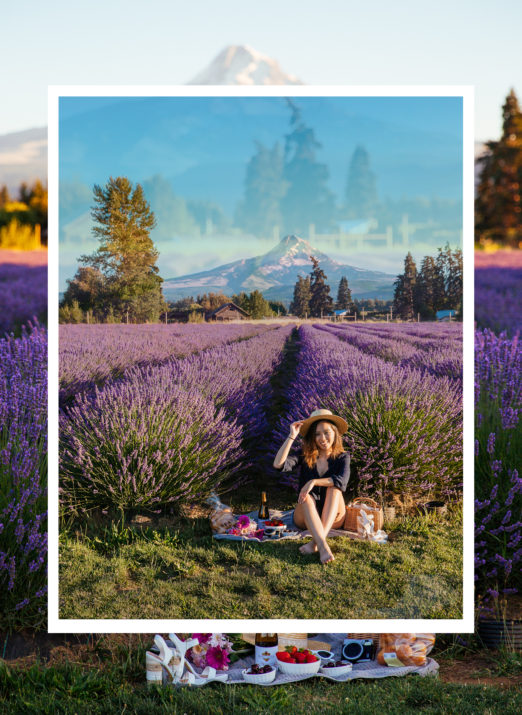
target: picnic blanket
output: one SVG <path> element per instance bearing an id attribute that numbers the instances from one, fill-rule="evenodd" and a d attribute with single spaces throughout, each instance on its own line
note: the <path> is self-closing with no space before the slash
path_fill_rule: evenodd
<path id="1" fill-rule="evenodd" d="M 272 519 L 280 519 L 287 527 L 288 531 L 278 538 L 264 539 L 239 535 L 225 534 L 213 534 L 214 538 L 219 540 L 254 541 L 265 543 L 269 541 L 279 541 L 291 539 L 296 540 L 310 537 L 311 533 L 307 530 L 302 530 L 297 527 L 293 520 L 294 509 L 285 511 L 274 509 L 270 509 Z M 347 531 L 343 529 L 331 529 L 328 534 L 328 538 L 335 537 L 347 537 L 353 539 L 361 540 L 361 536 L 357 532 Z M 262 527 L 257 516 L 257 511 L 253 511 L 246 515 L 258 523 Z M 382 539 L 377 541 L 377 543 L 385 543 L 387 540 L 387 534 Z"/>
<path id="2" fill-rule="evenodd" d="M 336 682 L 345 682 L 356 679 L 384 678 L 389 677 L 399 677 L 410 674 L 416 674 L 421 676 L 438 675 L 439 666 L 436 661 L 428 657 L 424 666 L 408 666 L 396 667 L 382 666 L 375 661 L 355 663 L 351 671 L 341 676 L 335 677 L 321 673 L 317 673 L 305 675 L 291 675 L 285 674 L 278 670 L 274 682 L 260 687 L 268 687 L 296 682 L 316 677 L 323 677 Z M 244 684 L 245 682 L 242 676 L 242 670 L 251 666 L 254 662 L 254 655 L 244 657 L 231 665 L 228 671 L 228 679 L 225 684 Z M 345 634 L 317 634 L 314 638 L 329 644 L 336 657 L 340 657 Z M 166 673 L 163 677 L 166 684 Z"/>

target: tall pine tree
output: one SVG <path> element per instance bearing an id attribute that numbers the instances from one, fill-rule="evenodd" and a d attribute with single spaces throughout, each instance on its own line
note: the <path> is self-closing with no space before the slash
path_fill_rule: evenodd
<path id="1" fill-rule="evenodd" d="M 502 108 L 503 116 L 503 131 L 499 141 L 487 142 L 488 152 L 478 160 L 480 176 L 475 205 L 475 218 L 476 240 L 483 242 L 490 240 L 515 247 L 522 246 L 522 205 L 521 201 L 522 173 L 522 115 L 515 92 L 512 88 Z"/>
<path id="2" fill-rule="evenodd" d="M 414 294 L 417 275 L 416 265 L 410 252 L 407 253 L 404 264 L 404 273 L 399 275 L 394 283 L 395 289 L 393 303 L 393 308 L 396 315 L 404 320 L 413 320 L 415 316 L 414 309 Z"/>
<path id="3" fill-rule="evenodd" d="M 310 277 L 297 276 L 299 277 L 294 287 L 293 299 L 289 308 L 290 313 L 300 318 L 306 318 L 310 313 L 310 299 L 311 301 Z"/>
<path id="4" fill-rule="evenodd" d="M 283 155 L 279 144 L 277 143 L 270 149 L 259 142 L 256 142 L 257 151 L 248 163 L 244 183 L 244 196 L 236 211 L 236 224 L 245 230 L 257 236 L 271 236 L 275 226 L 281 227 L 282 219 L 280 208 L 280 203 L 286 191 L 287 185 L 283 178 Z"/>
<path id="5" fill-rule="evenodd" d="M 155 225 L 155 217 L 146 200 L 140 183 L 134 188 L 126 177 L 110 178 L 105 186 L 94 185 L 94 204 L 91 214 L 95 222 L 93 233 L 98 237 L 100 244 L 96 252 L 89 256 L 81 256 L 80 262 L 99 271 L 103 275 L 107 306 L 124 319 L 140 322 L 157 320 L 165 305 L 161 289 L 162 278 L 158 274 L 157 260 L 158 254 L 149 233 Z"/>
<path id="6" fill-rule="evenodd" d="M 311 294 L 310 305 L 310 313 L 312 317 L 323 317 L 331 313 L 333 309 L 333 300 L 330 294 L 330 287 L 326 282 L 327 277 L 324 272 L 319 266 L 319 262 L 314 256 L 310 256 L 313 266 L 310 285 Z"/>
<path id="7" fill-rule="evenodd" d="M 340 280 L 338 289 L 336 305 L 335 306 L 337 310 L 345 310 L 349 312 L 352 310 L 354 304 L 352 298 L 351 291 L 349 287 L 347 278 L 344 275 Z"/>
<path id="8" fill-rule="evenodd" d="M 436 295 L 438 274 L 433 256 L 425 256 L 422 261 L 420 271 L 417 276 L 414 292 L 414 313 L 420 313 L 421 317 L 426 320 L 434 320 L 437 308 Z"/>
<path id="9" fill-rule="evenodd" d="M 291 110 L 291 132 L 286 136 L 285 149 L 284 178 L 288 186 L 287 190 L 281 202 L 285 233 L 302 235 L 307 233 L 310 224 L 314 224 L 318 230 L 329 230 L 335 218 L 335 203 L 333 195 L 327 186 L 329 175 L 327 166 L 317 161 L 315 152 L 322 147 L 315 137 L 314 130 L 303 122 L 300 109 L 289 99 L 287 101 Z"/>
<path id="10" fill-rule="evenodd" d="M 345 214 L 347 218 L 369 218 L 375 215 L 377 208 L 377 201 L 376 178 L 370 167 L 369 155 L 365 148 L 359 145 L 355 149 L 350 162 L 345 192 Z"/>

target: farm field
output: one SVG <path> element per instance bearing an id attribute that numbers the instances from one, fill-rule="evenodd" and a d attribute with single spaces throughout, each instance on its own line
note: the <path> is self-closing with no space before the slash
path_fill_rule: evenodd
<path id="1" fill-rule="evenodd" d="M 83 380 L 82 389 L 64 403 L 60 420 L 61 442 L 60 472 L 62 521 L 60 560 L 60 614 L 70 618 L 190 617 L 369 617 L 388 614 L 392 617 L 459 617 L 461 612 L 461 500 L 462 482 L 461 325 L 409 325 L 363 324 L 355 326 L 307 323 L 252 330 L 253 326 L 204 326 L 215 344 L 190 354 L 134 364 L 95 387 L 93 377 Z M 292 422 L 323 406 L 344 417 L 349 425 L 346 445 L 358 473 L 351 492 L 373 495 L 383 503 L 403 508 L 403 517 L 390 525 L 390 544 L 380 545 L 332 539 L 335 561 L 328 569 L 331 597 L 325 603 L 313 583 L 324 584 L 325 575 L 316 558 L 299 554 L 296 543 L 248 544 L 212 540 L 204 500 L 215 489 L 240 514 L 257 508 L 261 490 L 269 490 L 271 508 L 290 508 L 295 505 L 295 476 L 284 479 L 270 465 Z M 415 516 L 415 503 L 441 497 L 453 505 L 445 522 Z M 143 326 L 107 326 L 120 328 L 129 347 Z M 73 326 L 76 346 L 89 334 L 91 326 Z M 182 333 L 193 336 L 200 326 L 165 326 Z M 358 582 L 353 598 L 347 602 L 344 584 Z M 67 371 L 67 345 L 62 350 L 62 363 Z"/>
<path id="2" fill-rule="evenodd" d="M 39 320 L 45 323 L 47 310 L 47 250 L 29 251 L 19 251 L 4 249 L 0 249 L 0 335 L 13 331 L 18 333 L 22 325 L 29 321 Z"/>
<path id="3" fill-rule="evenodd" d="M 496 332 L 507 331 L 510 337 L 514 337 L 515 333 L 522 331 L 522 250 L 500 250 L 493 253 L 479 251 L 475 252 L 475 319 L 479 328 L 489 328 Z"/>

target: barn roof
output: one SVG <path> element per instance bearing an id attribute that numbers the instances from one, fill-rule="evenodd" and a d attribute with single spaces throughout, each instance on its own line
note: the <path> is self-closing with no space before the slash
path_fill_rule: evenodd
<path id="1" fill-rule="evenodd" d="M 249 318 L 249 314 L 240 307 L 236 305 L 236 304 L 232 302 L 228 302 L 220 306 L 207 314 L 207 317 L 217 316 L 221 312 L 226 309 L 230 309 L 235 310 L 245 316 Z"/>

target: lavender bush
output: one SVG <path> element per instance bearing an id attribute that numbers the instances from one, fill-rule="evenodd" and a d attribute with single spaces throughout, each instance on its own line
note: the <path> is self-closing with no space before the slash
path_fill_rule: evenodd
<path id="1" fill-rule="evenodd" d="M 47 308 L 47 265 L 27 265 L 11 263 L 0 263 L 0 335 L 12 330 L 29 320 L 44 318 Z"/>
<path id="2" fill-rule="evenodd" d="M 475 399 L 476 403 L 475 454 L 475 576 L 477 591 L 488 602 L 506 594 L 515 593 L 520 589 L 522 565 L 522 480 L 518 471 L 522 462 L 521 392 L 522 350 L 517 338 L 509 339 L 505 333 L 498 336 L 488 330 L 475 332 Z"/>
<path id="3" fill-rule="evenodd" d="M 490 328 L 496 332 L 505 331 L 510 337 L 522 331 L 522 251 L 508 251 L 504 250 L 493 253 L 475 252 L 475 318 L 480 328 Z"/>
<path id="4" fill-rule="evenodd" d="M 462 487 L 462 410 L 460 385 L 446 378 L 439 378 L 408 368 L 399 367 L 336 337 L 331 331 L 304 325 L 299 328 L 300 351 L 294 383 L 288 387 L 288 401 L 291 406 L 290 413 L 282 420 L 275 434 L 280 441 L 286 436 L 290 422 L 306 417 L 311 411 L 320 407 L 329 409 L 345 418 L 349 426 L 346 444 L 359 473 L 361 494 L 376 494 L 382 498 L 386 494 L 456 497 L 460 495 Z"/>
<path id="5" fill-rule="evenodd" d="M 283 347 L 292 327 L 274 329 L 252 339 L 210 349 L 184 359 L 172 359 L 161 365 L 136 366 L 126 371 L 122 378 L 110 381 L 101 389 L 96 388 L 93 395 L 79 395 L 61 417 L 61 501 L 66 510 L 79 512 L 93 507 L 126 509 L 137 508 L 152 508 L 205 497 L 213 489 L 238 483 L 242 478 L 234 476 L 240 468 L 244 471 L 253 458 L 253 442 L 262 443 L 263 434 L 267 433 L 266 411 L 271 399 L 270 377 L 282 354 Z"/>
<path id="6" fill-rule="evenodd" d="M 241 323 L 228 325 L 208 324 L 190 324 L 110 325 L 100 324 L 60 325 L 59 361 L 60 383 L 60 398 L 66 399 L 95 383 L 100 385 L 108 378 L 118 376 L 134 364 L 143 365 L 158 364 L 172 357 L 183 357 L 215 346 L 249 338 L 265 332 L 275 326 Z"/>
<path id="7" fill-rule="evenodd" d="M 47 536 L 46 529 L 47 445 L 47 341 L 45 329 L 34 327 L 28 331 L 24 330 L 20 339 L 10 338 L 0 340 L 0 612 L 2 616 L 2 628 L 10 629 L 21 625 L 37 627 L 45 622 Z"/>

